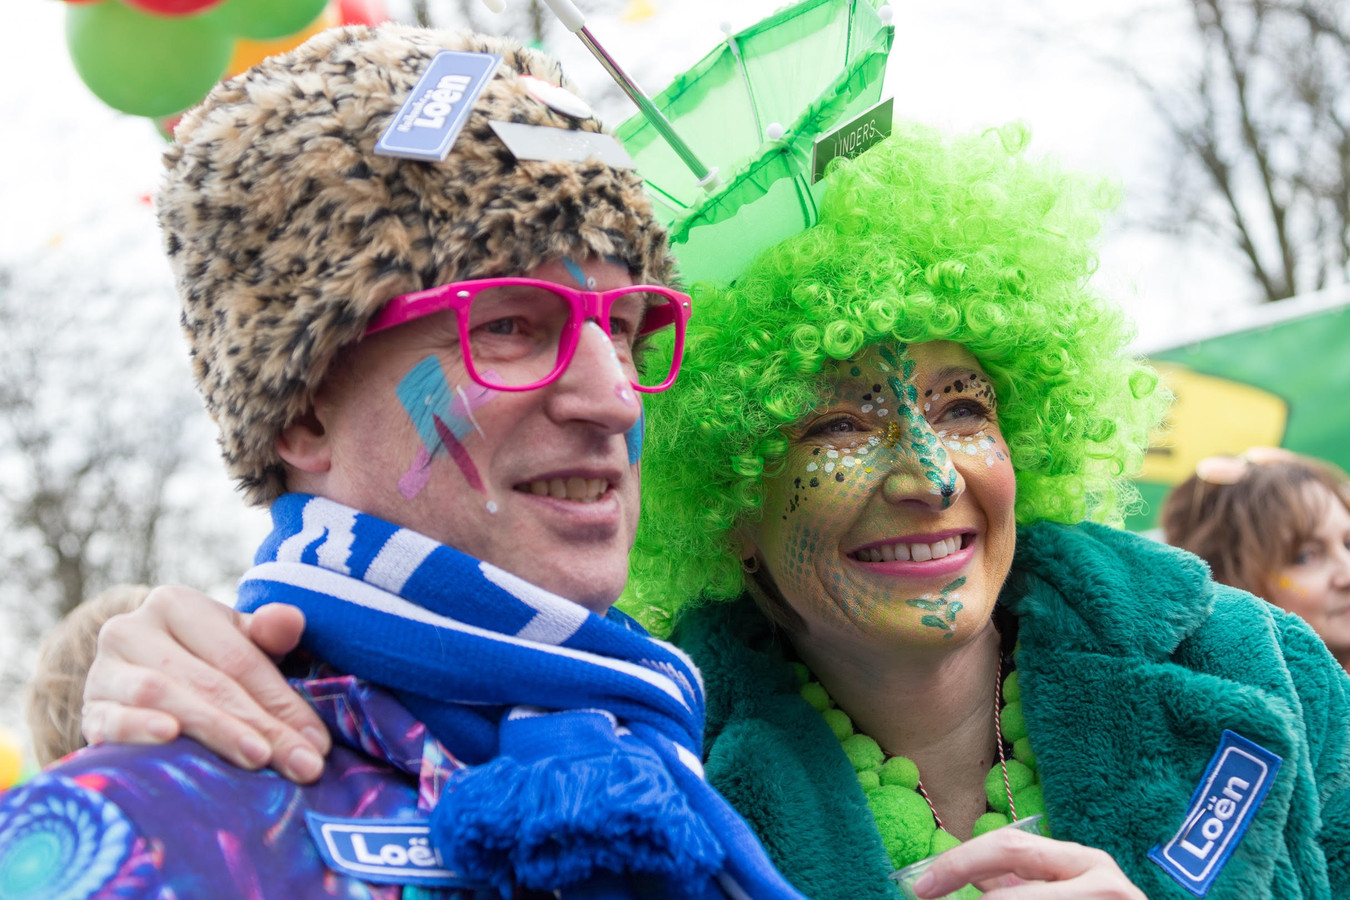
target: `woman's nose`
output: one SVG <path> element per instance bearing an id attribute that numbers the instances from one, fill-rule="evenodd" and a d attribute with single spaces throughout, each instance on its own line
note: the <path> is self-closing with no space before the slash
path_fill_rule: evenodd
<path id="1" fill-rule="evenodd" d="M 1333 585 L 1339 589 L 1350 589 L 1350 548 L 1341 543 L 1333 552 L 1333 570 L 1332 577 Z"/>
<path id="2" fill-rule="evenodd" d="M 892 422 L 883 441 L 891 455 L 890 470 L 883 483 L 883 495 L 888 502 L 899 503 L 909 501 L 920 502 L 936 510 L 948 509 L 965 491 L 965 482 L 941 440 L 926 420 L 915 411 L 906 417 L 902 408 L 900 421 Z"/>

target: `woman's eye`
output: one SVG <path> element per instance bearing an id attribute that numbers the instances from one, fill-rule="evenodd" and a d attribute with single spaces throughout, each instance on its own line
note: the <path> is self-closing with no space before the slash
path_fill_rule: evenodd
<path id="1" fill-rule="evenodd" d="M 1299 549 L 1294 556 L 1292 564 L 1300 566 L 1308 565 L 1317 561 L 1320 556 L 1320 548 L 1314 547 L 1305 547 Z"/>
<path id="2" fill-rule="evenodd" d="M 964 399 L 954 402 L 942 411 L 939 417 L 939 421 L 946 421 L 972 419 L 988 419 L 990 415 L 990 409 L 978 401 L 971 399 Z"/>
<path id="3" fill-rule="evenodd" d="M 836 418 L 822 421 L 811 426 L 805 431 L 805 436 L 843 434 L 857 432 L 859 428 L 858 424 L 850 418 Z"/>

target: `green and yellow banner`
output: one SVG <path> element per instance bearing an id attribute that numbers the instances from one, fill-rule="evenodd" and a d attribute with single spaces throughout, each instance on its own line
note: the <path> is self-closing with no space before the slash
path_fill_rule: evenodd
<path id="1" fill-rule="evenodd" d="M 1252 446 L 1278 446 L 1330 461 L 1350 471 L 1350 289 L 1342 288 L 1242 311 L 1242 318 L 1221 332 L 1193 336 L 1158 349 L 1141 348 L 1177 397 L 1164 428 L 1156 435 L 1137 483 L 1147 507 L 1126 522 L 1131 529 L 1144 530 L 1154 527 L 1157 513 L 1169 489 L 1191 475 L 1197 462 L 1207 456 L 1236 454 Z"/>

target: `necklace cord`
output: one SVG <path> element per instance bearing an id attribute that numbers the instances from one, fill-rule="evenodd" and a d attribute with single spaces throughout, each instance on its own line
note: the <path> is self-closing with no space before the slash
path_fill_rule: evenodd
<path id="1" fill-rule="evenodd" d="M 1000 652 L 997 666 L 994 697 L 994 725 L 1001 772 L 1009 805 L 1010 820 L 1015 822 L 1018 818 L 1013 800 L 1001 727 L 1002 685 L 1003 658 Z M 938 828 L 946 830 L 930 797 L 919 779 L 916 789 L 926 802 Z"/>

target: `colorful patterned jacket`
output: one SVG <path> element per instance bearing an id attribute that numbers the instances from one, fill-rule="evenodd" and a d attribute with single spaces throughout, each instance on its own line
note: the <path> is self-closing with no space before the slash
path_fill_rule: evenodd
<path id="1" fill-rule="evenodd" d="M 461 766 L 393 696 L 361 680 L 319 667 L 292 683 L 310 700 L 333 733 L 335 746 L 319 783 L 299 787 L 270 772 L 242 771 L 189 739 L 158 747 L 100 746 L 79 751 L 23 785 L 0 795 L 0 897 L 10 900 L 83 900 L 87 898 L 223 898 L 293 900 L 340 897 L 349 900 L 477 900 L 496 894 L 464 886 L 440 865 L 427 840 L 426 818 L 448 774 Z"/>

